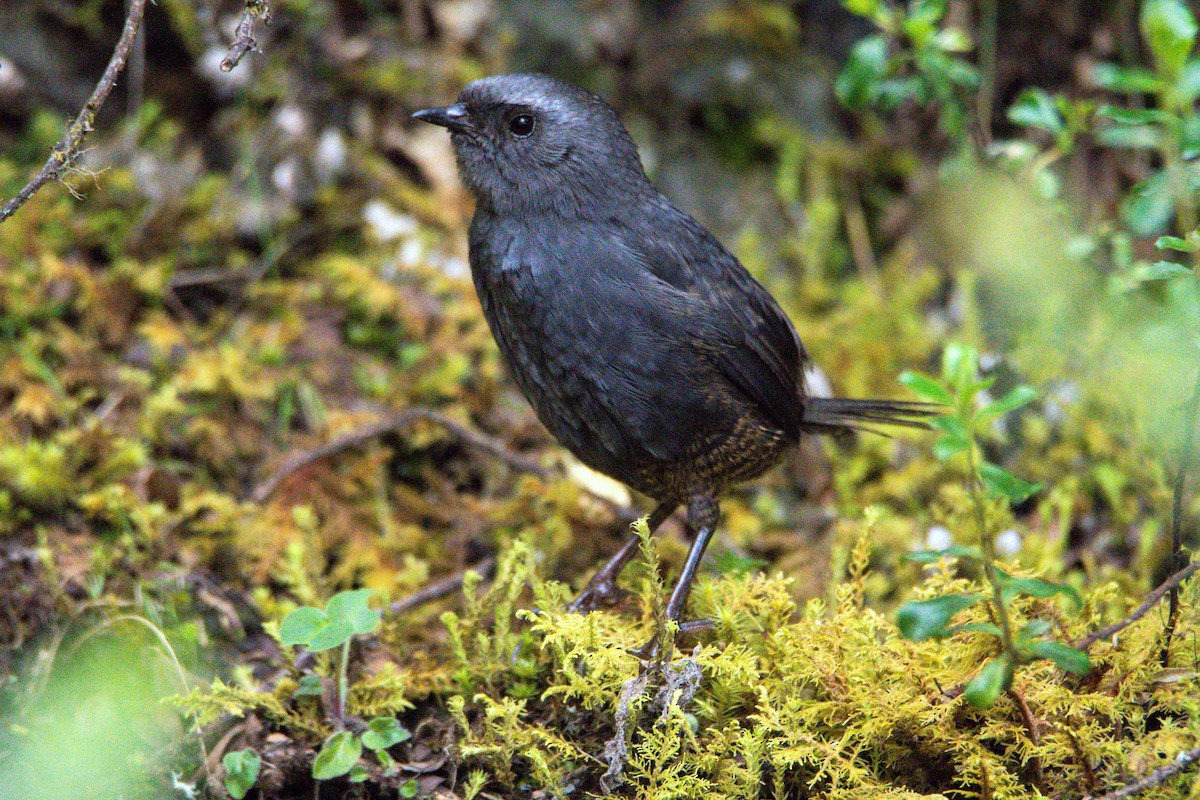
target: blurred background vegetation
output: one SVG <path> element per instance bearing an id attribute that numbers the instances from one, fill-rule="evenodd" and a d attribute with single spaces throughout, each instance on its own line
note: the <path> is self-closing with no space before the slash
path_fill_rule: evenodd
<path id="1" fill-rule="evenodd" d="M 73 168 L 0 226 L 0 797 L 167 796 L 231 791 L 217 760 L 237 742 L 264 755 L 264 797 L 312 796 L 302 779 L 329 725 L 316 706 L 269 710 L 260 697 L 301 674 L 330 674 L 330 663 L 297 660 L 271 627 L 296 606 L 322 606 L 336 591 L 365 586 L 386 604 L 471 567 L 485 573 L 519 541 L 540 575 L 576 586 L 618 543 L 639 500 L 575 464 L 544 432 L 505 375 L 470 285 L 464 235 L 471 211 L 444 132 L 409 121 L 412 110 L 450 102 L 469 80 L 498 72 L 541 71 L 584 85 L 612 103 L 638 143 L 649 175 L 672 200 L 710 227 L 781 301 L 822 373 L 812 379 L 847 396 L 906 396 L 900 373 L 940 374 L 949 342 L 979 354 L 980 406 L 1029 385 L 1037 398 L 972 430 L 986 459 L 1041 489 L 985 508 L 1001 557 L 1082 590 L 1118 586 L 1067 627 L 1117 618 L 1182 562 L 1171 529 L 1172 498 L 1195 425 L 1200 369 L 1200 123 L 1195 8 L 1179 0 L 867 0 L 592 2 L 469 0 L 278 0 L 259 47 L 230 72 L 219 69 L 244 6 L 223 0 L 163 0 L 149 7 L 131 61 Z M 903 553 L 979 542 L 962 465 L 925 435 L 804 444 L 781 469 L 731 493 L 699 603 L 759 570 L 793 579 L 771 603 L 829 600 L 852 584 L 863 609 L 889 614 L 929 573 Z M 516 671 L 507 684 L 469 675 L 473 657 L 437 614 L 463 605 L 458 595 L 390 617 L 354 658 L 361 703 L 412 728 L 400 774 L 375 764 L 361 796 L 446 792 L 524 798 L 532 792 L 600 791 L 579 763 L 498 768 L 496 751 L 462 746 L 463 728 L 504 714 L 470 709 L 473 687 L 534 697 L 555 683 L 513 648 L 486 669 Z M 13 196 L 46 159 L 102 73 L 127 11 L 115 0 L 29 0 L 0 6 L 0 199 Z M 1006 754 L 1013 796 L 1101 793 L 1194 743 L 1200 724 L 1187 704 L 1170 738 L 1125 763 L 1082 758 L 1088 778 L 1031 776 L 1023 755 Z M 485 452 L 428 419 L 354 441 L 292 472 L 287 459 L 416 406 L 490 436 L 517 460 Z M 185 694 L 217 677 L 242 690 L 201 734 L 160 696 Z M 956 762 L 903 790 L 986 797 L 1004 781 Z M 530 718 L 599 758 L 613 727 L 614 695 L 596 734 L 540 707 Z M 658 548 L 669 572 L 683 559 L 682 525 L 669 523 Z M 820 797 L 837 793 L 839 781 L 801 771 L 786 778 Z M 1196 546 L 1194 492 L 1184 486 L 1180 530 L 1185 548 Z M 778 769 L 762 796 L 795 796 Z M 1163 729 L 1142 706 L 1137 736 Z M 1190 674 L 1170 686 L 1195 695 L 1195 653 Z M 652 797 L 647 777 L 622 790 Z"/>

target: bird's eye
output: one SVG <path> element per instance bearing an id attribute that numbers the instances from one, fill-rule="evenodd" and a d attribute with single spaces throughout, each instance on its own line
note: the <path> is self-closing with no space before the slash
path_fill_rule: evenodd
<path id="1" fill-rule="evenodd" d="M 536 125 L 535 117 L 529 114 L 520 114 L 513 117 L 509 122 L 509 128 L 510 132 L 514 137 L 521 138 L 525 138 L 529 136 L 534 132 Z"/>

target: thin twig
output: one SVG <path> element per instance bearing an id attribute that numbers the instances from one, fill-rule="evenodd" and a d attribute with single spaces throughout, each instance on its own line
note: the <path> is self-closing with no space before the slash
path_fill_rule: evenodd
<path id="1" fill-rule="evenodd" d="M 434 582 L 390 604 L 388 610 L 390 616 L 396 616 L 428 603 L 433 602 L 449 595 L 461 589 L 466 571 L 475 571 L 485 578 L 489 577 L 495 566 L 495 558 L 487 557 L 463 570 Z"/>
<path id="2" fill-rule="evenodd" d="M 1095 789 L 1096 785 L 1096 779 L 1095 774 L 1079 740 L 1067 725 L 1059 725 L 1060 730 L 1066 737 L 1071 744 L 1073 750 L 1082 770 L 1085 787 L 1085 791 L 1090 795 Z"/>
<path id="3" fill-rule="evenodd" d="M 267 0 L 246 0 L 245 8 L 236 28 L 234 41 L 231 45 L 226 56 L 220 63 L 220 69 L 225 72 L 231 71 L 247 53 L 257 47 L 258 43 L 253 34 L 256 21 L 260 19 L 266 24 L 270 24 L 272 16 L 272 11 Z"/>
<path id="4" fill-rule="evenodd" d="M 1126 617 L 1106 627 L 1087 635 L 1076 642 L 1074 646 L 1078 649 L 1086 651 L 1096 642 L 1110 637 L 1137 621 L 1147 613 L 1169 592 L 1174 589 L 1196 572 L 1200 567 L 1200 562 L 1193 562 L 1168 578 L 1158 587 L 1150 593 L 1138 607 Z"/>
<path id="5" fill-rule="evenodd" d="M 1182 752 L 1169 764 L 1157 769 L 1141 778 L 1101 797 L 1095 798 L 1089 796 L 1084 800 L 1122 800 L 1136 795 L 1150 788 L 1157 786 L 1194 763 L 1200 760 L 1200 746 L 1191 750 Z"/>
<path id="6" fill-rule="evenodd" d="M 879 269 L 871 244 L 866 218 L 857 187 L 853 181 L 849 181 L 845 184 L 843 193 L 844 215 L 848 238 L 855 264 L 862 279 L 877 296 L 883 292 Z"/>
<path id="7" fill-rule="evenodd" d="M 83 139 L 93 130 L 96 116 L 114 87 L 118 77 L 124 68 L 139 29 L 145 7 L 145 0 L 130 0 L 128 13 L 121 36 L 106 69 L 90 97 L 61 140 L 57 143 L 40 171 L 12 198 L 0 207 L 0 224 L 33 196 L 43 185 L 58 178 L 77 158 Z"/>
<path id="8" fill-rule="evenodd" d="M 1028 704 L 1022 695 L 1015 689 L 1010 687 L 1007 691 L 1008 696 L 1018 708 L 1031 743 L 1036 747 L 1040 744 L 1040 739 L 1037 728 L 1037 723 Z M 1030 762 L 1034 772 L 1034 783 L 1040 792 L 1046 793 L 1043 771 L 1040 758 L 1033 755 Z"/>
<path id="9" fill-rule="evenodd" d="M 144 101 L 146 66 L 146 36 L 140 36 L 135 39 L 128 66 L 128 82 L 126 112 L 129 116 L 136 116 L 139 112 Z M 132 8 L 133 0 L 126 0 L 127 14 Z"/>
<path id="10" fill-rule="evenodd" d="M 288 458 L 278 470 L 252 490 L 250 498 L 257 503 L 265 502 L 285 479 L 298 470 L 343 451 L 361 445 L 370 440 L 416 421 L 430 422 L 441 426 L 467 445 L 489 453 L 515 469 L 545 477 L 550 473 L 535 461 L 511 452 L 503 443 L 430 409 L 409 408 L 336 438 L 330 442 L 314 449 L 300 452 Z"/>

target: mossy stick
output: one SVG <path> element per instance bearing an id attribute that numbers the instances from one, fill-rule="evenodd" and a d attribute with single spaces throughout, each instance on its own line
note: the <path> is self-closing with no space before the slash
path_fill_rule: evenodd
<path id="1" fill-rule="evenodd" d="M 0 207 L 0 224 L 4 221 L 26 202 L 45 184 L 60 177 L 74 162 L 84 139 L 94 128 L 96 116 L 114 87 L 119 76 L 125 66 L 138 32 L 145 8 L 145 0 L 131 0 L 121 36 L 106 68 L 90 97 L 62 138 L 55 146 L 42 168 L 16 195 Z"/>

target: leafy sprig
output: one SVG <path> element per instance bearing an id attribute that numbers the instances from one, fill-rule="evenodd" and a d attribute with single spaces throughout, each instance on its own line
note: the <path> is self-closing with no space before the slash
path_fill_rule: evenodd
<path id="1" fill-rule="evenodd" d="M 979 442 L 993 421 L 1030 403 L 1036 396 L 1036 390 L 1020 384 L 996 400 L 988 395 L 995 378 L 980 376 L 978 351 L 968 345 L 952 344 L 945 349 L 939 378 L 906 371 L 899 380 L 924 399 L 944 405 L 952 412 L 931 422 L 942 433 L 933 448 L 939 460 L 959 463 L 970 491 L 980 547 L 958 546 L 912 554 L 911 559 L 924 563 L 955 557 L 981 564 L 991 591 L 987 593 L 956 593 L 904 604 L 897 612 L 897 624 L 903 635 L 914 641 L 971 633 L 994 637 L 1002 646 L 1001 653 L 985 662 L 963 691 L 968 702 L 985 709 L 1010 687 L 1017 667 L 1043 658 L 1051 661 L 1067 672 L 1086 673 L 1091 669 L 1087 654 L 1069 645 L 1045 639 L 1052 627 L 1049 621 L 1035 618 L 1016 630 L 1009 607 L 1016 597 L 1047 598 L 1064 594 L 1078 606 L 1080 599 L 1072 588 L 1037 578 L 1014 576 L 996 566 L 995 532 L 986 522 L 987 497 L 1018 505 L 1041 491 L 1041 485 L 1021 479 L 1000 466 L 983 458 Z M 955 616 L 982 601 L 990 603 L 993 622 L 952 623 Z"/>

